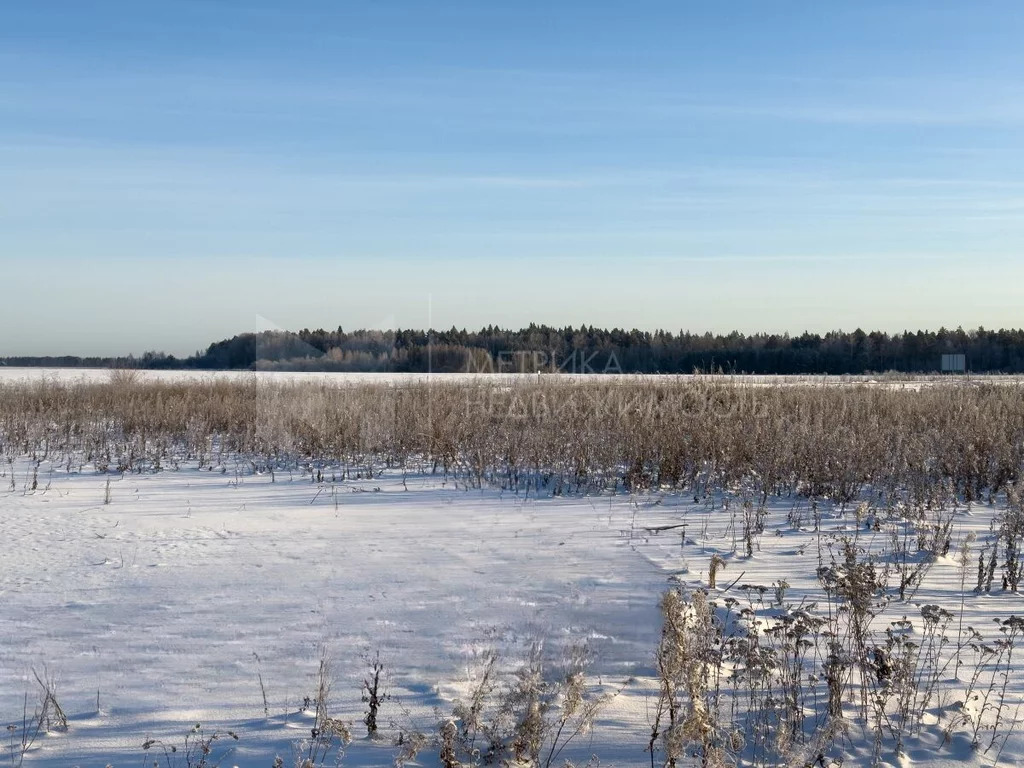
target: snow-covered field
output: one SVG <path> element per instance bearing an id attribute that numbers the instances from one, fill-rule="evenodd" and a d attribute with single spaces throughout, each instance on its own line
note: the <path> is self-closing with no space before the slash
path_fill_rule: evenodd
<path id="1" fill-rule="evenodd" d="M 892 374 L 878 375 L 707 375 L 669 374 L 559 373 L 541 375 L 545 381 L 583 382 L 590 381 L 607 382 L 611 381 L 634 382 L 644 379 L 666 383 L 691 381 L 726 382 L 756 386 L 800 385 L 839 386 L 862 384 L 900 389 L 963 383 L 973 381 L 997 384 L 1021 384 L 1024 377 L 1009 375 L 973 375 L 969 376 Z M 217 379 L 250 381 L 255 380 L 271 383 L 300 383 L 307 382 L 355 385 L 370 383 L 402 383 L 428 381 L 456 383 L 474 381 L 497 383 L 532 382 L 538 379 L 538 374 L 490 373 L 369 373 L 237 371 L 165 370 L 139 369 L 132 374 L 142 381 L 190 382 Z M 56 368 L 0 366 L 0 384 L 44 380 L 66 382 L 104 383 L 110 380 L 111 369 L 83 368 Z"/>
<path id="2" fill-rule="evenodd" d="M 69 727 L 40 736 L 23 759 L 27 766 L 186 765 L 181 754 L 141 749 L 150 737 L 180 747 L 190 727 L 238 734 L 212 745 L 222 766 L 271 766 L 277 754 L 291 767 L 313 720 L 302 699 L 314 696 L 321 653 L 331 660 L 330 715 L 353 723 L 345 766 L 390 766 L 399 731 L 433 733 L 480 669 L 481 655 L 493 648 L 510 667 L 540 640 L 555 661 L 569 645 L 584 640 L 592 653 L 591 684 L 618 693 L 601 712 L 592 733 L 575 740 L 562 756 L 585 762 L 594 753 L 606 767 L 650 765 L 645 749 L 657 693 L 653 655 L 660 636 L 659 596 L 671 585 L 707 586 L 711 557 L 721 556 L 726 564 L 711 595 L 722 604 L 729 596 L 767 616 L 775 612 L 772 584 L 788 581 L 782 604 L 801 608 L 825 598 L 816 571 L 845 535 L 870 552 L 889 545 L 887 536 L 856 522 L 853 511 L 823 508 L 817 532 L 807 499 L 772 500 L 758 552 L 746 558 L 734 507 L 678 495 L 539 497 L 466 489 L 436 477 L 389 473 L 369 479 L 317 482 L 308 474 L 203 471 L 186 466 L 153 474 L 108 475 L 41 464 L 37 474 L 27 460 L 6 468 L 0 492 L 3 550 L 0 560 L 0 714 L 14 744 L 28 696 L 31 711 L 39 689 L 32 672 L 53 677 Z M 973 594 L 978 551 L 995 537 L 990 527 L 1001 506 L 976 505 L 955 511 L 951 555 L 939 558 L 905 603 L 890 594 L 879 628 L 906 614 L 921 636 L 921 604 L 937 604 L 959 614 L 963 594 L 963 623 L 997 638 L 993 618 L 1024 612 L 1022 596 L 995 588 L 990 596 Z M 972 750 L 969 728 L 942 733 L 955 716 L 968 674 L 946 671 L 943 686 L 898 758 L 884 745 L 881 765 L 1014 764 L 1024 753 L 1019 736 Z M 391 698 L 381 708 L 382 739 L 366 739 L 359 685 L 379 652 Z M 871 745 L 854 730 L 840 739 L 848 765 L 870 765 Z M 1015 719 L 1024 681 L 1010 677 L 1003 719 Z M 972 539 L 966 570 L 953 557 L 959 542 Z M 437 746 L 426 748 L 415 765 L 438 766 Z M 8 745 L 0 764 L 21 765 L 19 750 Z M 743 585 L 769 587 L 763 599 Z"/>

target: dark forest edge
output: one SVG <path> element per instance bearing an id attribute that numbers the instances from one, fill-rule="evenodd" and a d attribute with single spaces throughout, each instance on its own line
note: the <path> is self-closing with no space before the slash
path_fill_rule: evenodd
<path id="1" fill-rule="evenodd" d="M 758 374 L 805 374 L 930 373 L 939 371 L 942 354 L 965 354 L 967 370 L 978 373 L 1024 373 L 1024 329 L 909 331 L 894 333 L 864 331 L 790 334 L 744 334 L 736 331 L 723 335 L 594 328 L 590 326 L 557 328 L 534 324 L 518 331 L 489 326 L 478 331 L 450 330 L 312 330 L 245 333 L 217 342 L 185 359 L 155 351 L 128 357 L 0 357 L 0 366 L 125 367 L 164 369 L 370 372 L 586 373 L 675 373 L 716 372 Z"/>

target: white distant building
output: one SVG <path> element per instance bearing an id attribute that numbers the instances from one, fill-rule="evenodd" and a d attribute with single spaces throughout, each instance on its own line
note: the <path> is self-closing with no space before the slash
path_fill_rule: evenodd
<path id="1" fill-rule="evenodd" d="M 941 359 L 941 371 L 944 373 L 961 373 L 966 372 L 966 358 L 964 354 L 942 354 Z"/>

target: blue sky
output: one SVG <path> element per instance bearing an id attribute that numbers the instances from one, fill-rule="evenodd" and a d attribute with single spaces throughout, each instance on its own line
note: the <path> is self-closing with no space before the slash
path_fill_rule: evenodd
<path id="1" fill-rule="evenodd" d="M 561 324 L 729 331 L 1024 325 L 1024 6 L 1014 2 L 630 3 L 247 1 L 51 2 L 0 4 L 0 328 L 0 354 L 117 354 L 155 349 L 184 354 L 236 332 L 274 327 L 396 327 Z"/>

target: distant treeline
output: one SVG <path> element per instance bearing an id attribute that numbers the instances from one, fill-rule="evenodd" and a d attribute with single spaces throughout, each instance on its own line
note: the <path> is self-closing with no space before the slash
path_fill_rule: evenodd
<path id="1" fill-rule="evenodd" d="M 442 331 L 311 330 L 246 333 L 216 343 L 186 359 L 155 352 L 122 358 L 12 357 L 2 359 L 4 365 L 23 366 L 173 368 L 211 370 L 230 369 L 363 372 L 497 372 L 666 373 L 719 372 L 765 374 L 855 374 L 887 372 L 926 373 L 939 371 L 942 353 L 965 354 L 969 371 L 979 372 L 1024 373 L 1024 330 L 946 330 L 895 333 L 854 331 L 799 335 L 733 332 L 725 335 L 600 329 L 589 326 L 558 328 L 534 325 L 516 331 L 489 326 L 478 331 L 453 329 Z"/>

